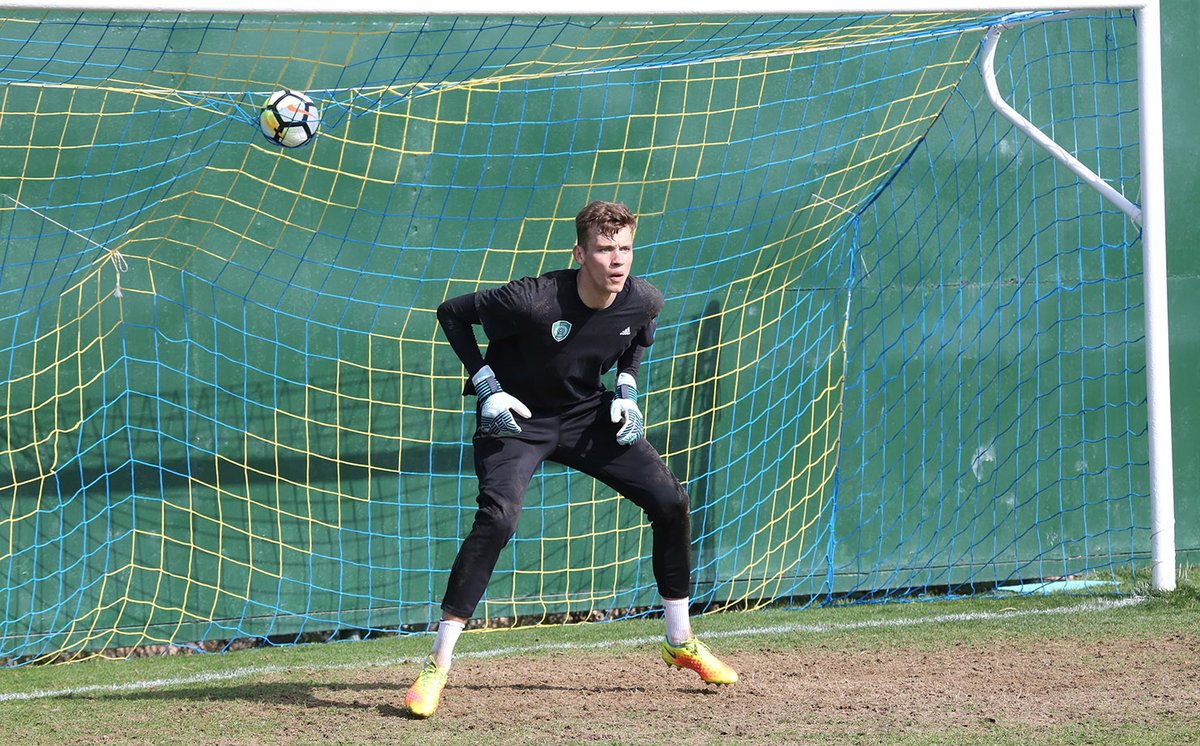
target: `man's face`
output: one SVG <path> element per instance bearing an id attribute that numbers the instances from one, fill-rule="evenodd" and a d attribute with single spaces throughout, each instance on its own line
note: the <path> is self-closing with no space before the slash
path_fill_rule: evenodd
<path id="1" fill-rule="evenodd" d="M 573 252 L 575 259 L 580 265 L 580 275 L 581 292 L 593 294 L 597 297 L 609 296 L 609 300 L 622 290 L 631 270 L 633 247 L 633 229 L 627 226 L 611 236 L 590 234 L 584 244 L 575 247 Z"/>

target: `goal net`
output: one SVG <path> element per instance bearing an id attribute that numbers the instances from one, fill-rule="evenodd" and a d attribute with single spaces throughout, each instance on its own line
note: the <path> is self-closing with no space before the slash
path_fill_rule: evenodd
<path id="1" fill-rule="evenodd" d="M 623 201 L 639 216 L 634 267 L 667 299 L 642 373 L 648 437 L 687 486 L 693 504 L 693 599 L 706 608 L 979 590 L 1046 579 L 1112 580 L 1148 557 L 1150 535 L 1140 229 L 996 114 L 984 95 L 978 60 L 985 31 L 1003 21 L 996 76 L 1013 106 L 1136 203 L 1140 187 L 1135 21 L 1130 13 L 676 18 L 272 16 L 17 11 L 0 18 L 0 367 L 0 569 L 0 658 L 43 661 L 162 644 L 219 650 L 237 639 L 281 640 L 416 628 L 436 618 L 450 563 L 474 516 L 473 399 L 461 397 L 462 366 L 438 330 L 434 310 L 445 298 L 570 265 L 574 214 L 591 199 Z M 548 462 L 534 475 L 516 536 L 504 553 L 477 616 L 508 623 L 648 614 L 657 603 L 645 517 L 629 502 L 590 478 Z M 259 107 L 281 88 L 305 92 L 322 112 L 318 136 L 301 148 L 282 149 L 259 133 Z"/>

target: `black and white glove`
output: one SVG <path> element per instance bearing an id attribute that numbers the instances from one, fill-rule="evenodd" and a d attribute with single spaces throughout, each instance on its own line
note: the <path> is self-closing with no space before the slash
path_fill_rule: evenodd
<path id="1" fill-rule="evenodd" d="M 480 411 L 480 428 L 485 433 L 499 437 L 505 437 L 516 434 L 522 431 L 515 418 L 514 413 L 528 419 L 531 415 L 530 410 L 518 399 L 503 390 L 489 365 L 484 365 L 471 379 L 477 395 Z"/>
<path id="2" fill-rule="evenodd" d="M 644 437 L 645 428 L 643 416 L 636 402 L 637 397 L 636 382 L 632 375 L 623 371 L 617 378 L 615 395 L 610 407 L 610 415 L 613 423 L 622 423 L 617 432 L 616 437 L 618 444 L 625 446 L 631 445 Z"/>

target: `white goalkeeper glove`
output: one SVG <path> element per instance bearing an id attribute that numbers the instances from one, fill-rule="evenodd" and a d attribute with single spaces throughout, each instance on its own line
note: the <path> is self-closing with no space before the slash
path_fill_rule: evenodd
<path id="1" fill-rule="evenodd" d="M 499 437 L 505 437 L 522 432 L 521 427 L 517 424 L 514 413 L 528 419 L 531 415 L 530 410 L 518 399 L 503 390 L 489 365 L 484 365 L 471 379 L 477 395 L 480 409 L 480 427 L 483 432 Z"/>
<path id="2" fill-rule="evenodd" d="M 613 423 L 622 423 L 616 434 L 617 443 L 624 446 L 631 445 L 644 437 L 644 418 L 636 402 L 637 395 L 636 382 L 632 375 L 626 372 L 621 372 L 617 378 L 615 395 L 610 407 L 610 416 Z"/>

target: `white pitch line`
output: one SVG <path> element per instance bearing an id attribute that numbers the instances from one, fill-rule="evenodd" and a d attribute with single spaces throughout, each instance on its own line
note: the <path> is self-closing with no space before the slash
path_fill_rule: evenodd
<path id="1" fill-rule="evenodd" d="M 929 616 L 842 623 L 824 623 L 790 624 L 706 633 L 705 639 L 750 636 L 771 636 L 796 633 L 824 634 L 834 632 L 905 627 L 933 624 L 996 620 L 1022 617 L 1061 615 L 1105 611 L 1136 605 L 1144 601 L 1144 597 L 1135 596 L 1114 600 L 1094 600 L 1071 606 L 1043 609 L 990 612 L 969 612 Z M 424 661 L 426 656 L 395 658 L 372 662 L 357 661 L 337 664 L 307 665 L 301 664 L 257 666 L 171 678 L 152 679 L 118 684 L 101 684 L 24 692 L 0 693 L 0 703 L 92 694 L 112 694 L 209 683 L 298 671 L 326 671 L 412 664 Z M 484 651 L 459 653 L 456 657 L 478 659 L 561 650 L 593 650 L 617 646 L 634 647 L 658 642 L 660 638 L 656 636 L 581 643 L 566 643 L 514 646 Z"/>

